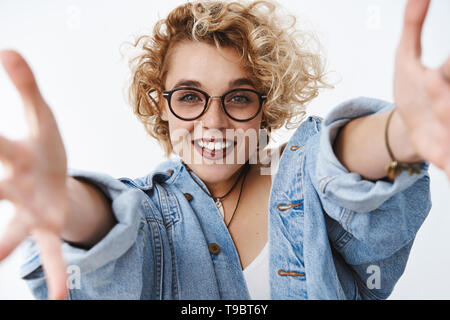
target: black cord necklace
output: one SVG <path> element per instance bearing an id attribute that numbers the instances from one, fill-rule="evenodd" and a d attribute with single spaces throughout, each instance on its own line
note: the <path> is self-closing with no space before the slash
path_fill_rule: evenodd
<path id="1" fill-rule="evenodd" d="M 228 223 L 226 223 L 226 227 L 228 228 L 232 221 L 238 207 L 242 192 L 244 183 L 248 172 L 250 167 L 248 161 L 244 164 L 244 167 L 233 185 L 230 189 L 225 195 L 218 197 L 213 197 L 208 191 L 203 188 L 201 184 L 196 181 L 196 179 L 192 176 L 191 169 L 186 166 L 184 162 L 183 163 L 192 179 L 202 190 L 203 192 L 213 199 L 218 209 L 222 206 L 221 202 L 219 201 L 221 200 L 228 196 L 235 187 L 240 179 L 244 174 L 244 179 L 243 177 L 242 181 L 238 198 L 235 208 L 231 217 Z"/>

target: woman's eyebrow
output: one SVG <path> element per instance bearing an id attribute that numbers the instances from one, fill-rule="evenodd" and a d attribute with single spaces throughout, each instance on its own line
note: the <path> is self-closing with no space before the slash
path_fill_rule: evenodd
<path id="1" fill-rule="evenodd" d="M 191 87 L 202 88 L 202 84 L 199 81 L 186 79 L 180 79 L 173 87 L 173 88 L 184 87 Z M 228 83 L 229 88 L 233 88 L 238 87 L 245 85 L 254 86 L 253 82 L 250 79 L 246 78 L 237 78 L 239 79 L 232 80 Z"/>
<path id="2" fill-rule="evenodd" d="M 254 82 L 247 78 L 238 78 L 240 79 L 233 80 L 229 82 L 229 87 L 232 88 L 241 86 L 246 85 L 248 85 L 254 87 Z"/>
<path id="3" fill-rule="evenodd" d="M 183 87 L 194 87 L 201 88 L 202 86 L 200 82 L 199 81 L 191 80 L 182 79 L 175 84 L 173 88 Z"/>

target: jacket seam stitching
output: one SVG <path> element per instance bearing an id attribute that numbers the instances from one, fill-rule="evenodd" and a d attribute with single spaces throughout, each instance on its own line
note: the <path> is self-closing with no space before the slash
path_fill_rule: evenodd
<path id="1" fill-rule="evenodd" d="M 348 213 L 349 211 L 348 216 L 346 222 L 346 229 L 349 233 L 350 231 L 350 221 L 352 220 L 354 212 L 350 210 L 347 209 Z"/>
<path id="2" fill-rule="evenodd" d="M 304 186 L 303 182 L 304 174 L 303 172 L 305 160 L 305 153 L 303 153 L 302 157 L 301 155 L 300 172 L 300 180 L 301 196 L 303 200 L 304 198 Z"/>
<path id="3" fill-rule="evenodd" d="M 173 244 L 173 227 L 172 229 L 168 231 L 169 244 L 172 256 L 171 258 L 172 262 L 172 287 L 174 299 L 179 299 L 178 286 L 177 266 L 175 256 L 176 258 L 175 252 L 175 248 Z"/>
<path id="4" fill-rule="evenodd" d="M 156 296 L 162 299 L 162 293 L 161 295 L 162 285 L 161 280 L 162 274 L 162 270 L 163 248 L 158 223 L 150 224 L 153 237 L 154 241 L 152 241 L 152 245 L 155 259 L 154 258 L 155 278 L 155 290 Z"/>
<path id="5" fill-rule="evenodd" d="M 160 185 L 158 187 L 155 183 L 155 187 L 158 188 L 159 192 L 159 199 L 162 211 L 161 214 L 163 220 L 163 224 L 167 230 L 172 224 L 172 220 L 170 216 L 170 206 L 168 200 L 168 196 L 167 192 L 164 187 Z M 169 221 L 166 220 L 169 219 Z"/>
<path id="6" fill-rule="evenodd" d="M 353 238 L 353 235 L 347 231 L 346 231 L 339 237 L 340 238 L 336 241 L 335 246 L 338 251 L 341 251 L 345 249 L 345 248 L 350 242 Z"/>
<path id="7" fill-rule="evenodd" d="M 181 219 L 181 213 L 180 215 L 181 209 L 180 211 L 178 200 L 176 196 L 171 190 L 167 190 L 168 197 L 169 201 L 169 203 L 172 203 L 175 208 L 174 216 L 173 216 L 169 214 L 171 217 L 171 222 L 170 222 L 172 226 L 179 222 Z M 169 210 L 170 210 L 170 206 L 169 205 Z"/>
<path id="8" fill-rule="evenodd" d="M 157 212 L 160 212 L 159 208 L 155 208 L 155 205 L 154 207 L 147 194 L 147 197 L 144 199 L 145 203 L 144 207 L 146 208 L 146 213 L 144 218 L 148 221 L 155 221 L 159 223 L 163 223 L 163 221 L 157 217 Z M 150 211 L 150 214 L 148 214 L 149 212 L 147 211 Z"/>

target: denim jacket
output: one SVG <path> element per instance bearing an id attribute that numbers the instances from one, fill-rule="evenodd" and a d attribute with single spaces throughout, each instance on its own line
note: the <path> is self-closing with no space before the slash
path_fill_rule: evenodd
<path id="1" fill-rule="evenodd" d="M 332 146 L 339 129 L 352 119 L 392 109 L 394 105 L 380 100 L 362 97 L 343 102 L 333 109 L 324 120 L 315 116 L 308 117 L 294 132 L 280 158 L 277 172 L 273 180 L 269 201 L 270 286 L 272 299 L 384 299 L 388 297 L 405 268 L 415 236 L 431 208 L 428 163 L 423 162 L 420 174 L 411 176 L 404 172 L 392 182 L 386 180 L 368 181 L 356 173 L 349 172 L 336 158 Z M 111 201 L 114 214 L 118 222 L 101 241 L 88 250 L 63 243 L 63 254 L 68 266 L 76 266 L 81 273 L 80 286 L 70 289 L 70 299 L 250 299 L 238 254 L 228 231 L 212 199 L 206 195 L 192 179 L 179 158 L 172 158 L 162 163 L 148 175 L 135 179 L 124 178 L 116 179 L 104 174 L 71 170 L 70 174 L 98 186 Z M 47 297 L 47 289 L 38 251 L 32 239 L 28 239 L 23 246 L 25 261 L 21 268 L 21 277 L 25 279 L 34 296 L 40 299 Z M 195 179 L 205 188 L 203 182 L 194 175 Z"/>

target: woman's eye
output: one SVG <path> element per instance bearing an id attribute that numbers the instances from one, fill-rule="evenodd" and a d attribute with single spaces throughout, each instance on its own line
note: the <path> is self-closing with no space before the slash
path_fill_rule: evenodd
<path id="1" fill-rule="evenodd" d="M 248 100 L 246 97 L 240 96 L 237 96 L 233 97 L 233 100 L 236 102 L 244 102 Z"/>
<path id="2" fill-rule="evenodd" d="M 197 102 L 203 100 L 197 94 L 193 94 L 189 93 L 191 94 L 186 94 L 180 97 L 178 100 L 184 102 Z"/>
<path id="3" fill-rule="evenodd" d="M 246 96 L 241 95 L 237 95 L 230 98 L 229 102 L 236 103 L 246 103 L 250 102 L 250 99 Z"/>

